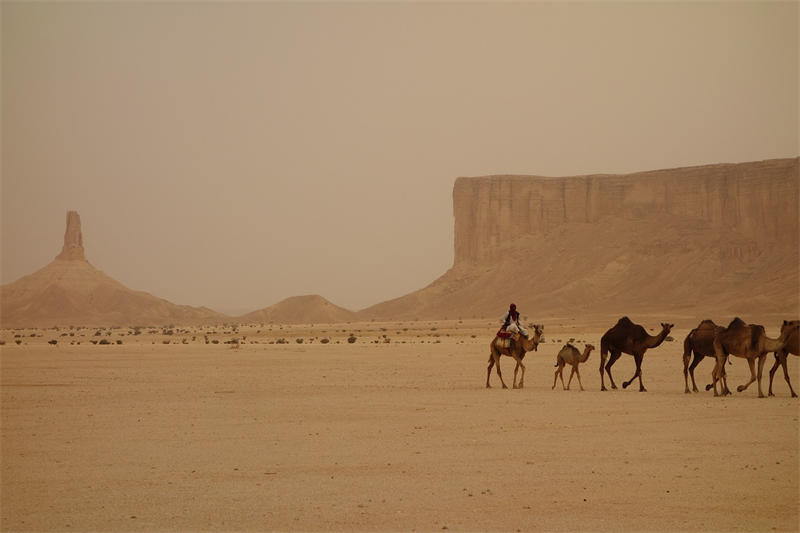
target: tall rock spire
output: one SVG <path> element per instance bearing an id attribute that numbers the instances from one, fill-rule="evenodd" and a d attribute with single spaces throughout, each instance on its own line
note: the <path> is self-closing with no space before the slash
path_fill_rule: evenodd
<path id="1" fill-rule="evenodd" d="M 67 211 L 66 228 L 64 239 L 64 244 L 61 253 L 55 258 L 58 260 L 86 260 L 82 240 L 81 223 L 79 214 L 75 211 Z"/>

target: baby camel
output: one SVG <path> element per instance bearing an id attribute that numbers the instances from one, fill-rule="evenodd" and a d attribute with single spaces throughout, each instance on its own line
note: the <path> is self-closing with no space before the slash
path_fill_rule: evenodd
<path id="1" fill-rule="evenodd" d="M 561 377 L 562 386 L 564 390 L 568 390 L 573 374 L 577 374 L 581 392 L 583 389 L 578 368 L 579 364 L 586 362 L 589 357 L 591 351 L 596 348 L 590 344 L 586 345 L 582 355 L 577 348 L 570 344 L 566 344 L 560 351 L 557 356 L 557 361 L 555 366 L 558 367 L 554 375 L 554 383 L 552 389 L 554 389 L 558 378 Z M 564 385 L 563 374 L 563 369 L 566 364 L 569 364 L 573 367 L 566 385 Z"/>

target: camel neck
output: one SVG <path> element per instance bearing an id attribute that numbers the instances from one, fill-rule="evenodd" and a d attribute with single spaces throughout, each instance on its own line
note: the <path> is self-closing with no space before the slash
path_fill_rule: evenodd
<path id="1" fill-rule="evenodd" d="M 645 344 L 649 348 L 654 348 L 659 346 L 664 340 L 668 333 L 666 329 L 662 329 L 661 333 L 655 336 L 648 336 Z"/>

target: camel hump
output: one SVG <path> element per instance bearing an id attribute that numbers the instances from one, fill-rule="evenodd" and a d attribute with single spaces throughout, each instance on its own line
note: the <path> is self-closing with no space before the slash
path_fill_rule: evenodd
<path id="1" fill-rule="evenodd" d="M 745 327 L 746 323 L 741 319 L 739 317 L 735 317 L 730 323 L 728 326 L 728 329 Z"/>
<path id="2" fill-rule="evenodd" d="M 757 348 L 759 343 L 760 338 L 765 335 L 765 328 L 760 325 L 751 325 L 751 348 Z"/>
<path id="3" fill-rule="evenodd" d="M 633 322 L 626 316 L 624 316 L 618 320 L 617 325 L 624 326 L 634 325 L 633 324 Z"/>
<path id="4" fill-rule="evenodd" d="M 717 326 L 716 325 L 711 319 L 705 319 L 698 325 L 697 329 L 713 329 Z"/>

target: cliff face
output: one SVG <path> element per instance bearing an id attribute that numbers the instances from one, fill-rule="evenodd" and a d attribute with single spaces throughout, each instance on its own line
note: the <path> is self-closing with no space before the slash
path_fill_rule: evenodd
<path id="1" fill-rule="evenodd" d="M 696 225 L 724 232 L 736 232 L 741 238 L 772 241 L 789 236 L 796 241 L 798 233 L 798 158 L 736 164 L 723 164 L 620 175 L 599 175 L 559 178 L 500 176 L 457 179 L 453 191 L 455 226 L 455 266 L 490 260 L 497 249 L 513 243 L 521 236 L 543 236 L 566 224 L 575 222 L 597 224 L 610 217 L 623 218 L 632 224 L 645 223 L 662 215 L 690 220 Z"/>
<path id="2" fill-rule="evenodd" d="M 599 175 L 559 178 L 497 176 L 456 179 L 453 194 L 455 222 L 455 258 L 453 267 L 430 285 L 412 294 L 374 306 L 358 313 L 364 318 L 492 317 L 501 314 L 512 300 L 533 317 L 580 313 L 622 315 L 636 312 L 682 314 L 692 320 L 716 316 L 722 323 L 736 313 L 743 316 L 785 314 L 788 319 L 800 314 L 800 255 L 798 215 L 799 195 L 798 158 L 736 164 L 723 164 L 620 175 Z"/>

